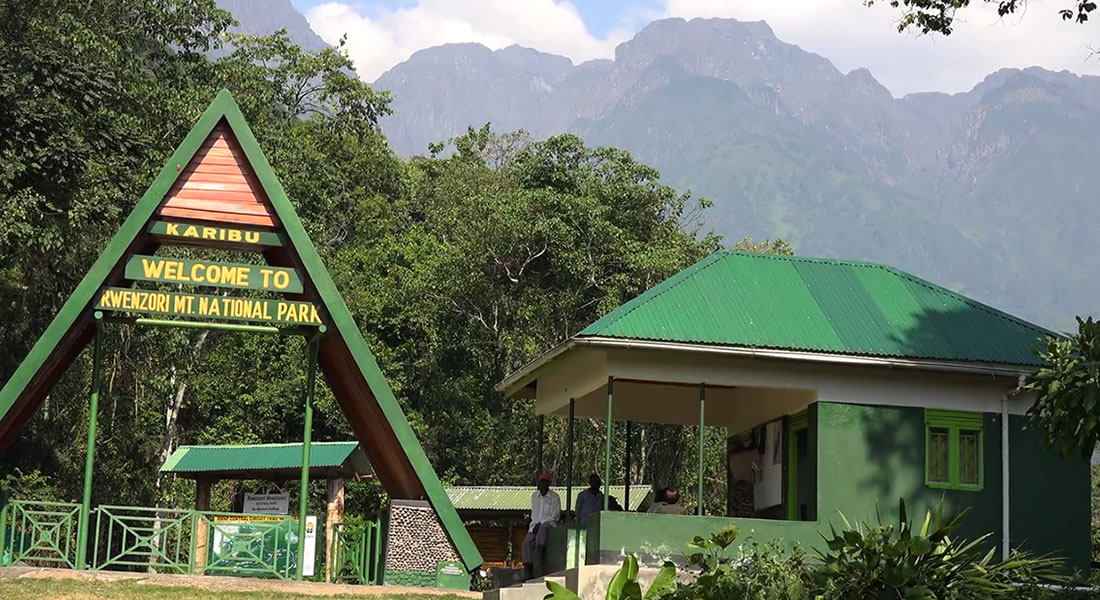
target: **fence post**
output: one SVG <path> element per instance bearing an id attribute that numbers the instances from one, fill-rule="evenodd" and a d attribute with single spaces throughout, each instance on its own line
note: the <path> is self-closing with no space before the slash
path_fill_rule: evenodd
<path id="1" fill-rule="evenodd" d="M 300 482 L 297 567 L 296 580 L 302 580 L 305 562 L 305 540 L 308 503 L 308 486 L 309 482 L 312 426 L 312 407 L 316 375 L 316 368 L 318 353 L 318 339 L 315 337 L 309 341 L 309 363 L 304 405 L 304 426 L 301 477 Z"/>
<path id="2" fill-rule="evenodd" d="M 90 396 L 87 433 L 87 442 L 82 501 L 79 514 L 76 556 L 76 570 L 82 570 L 86 569 L 86 561 L 92 482 L 94 466 L 94 457 L 100 386 L 100 367 L 102 352 L 102 339 L 103 333 L 102 312 L 94 312 L 95 326 L 93 361 L 92 388 Z"/>

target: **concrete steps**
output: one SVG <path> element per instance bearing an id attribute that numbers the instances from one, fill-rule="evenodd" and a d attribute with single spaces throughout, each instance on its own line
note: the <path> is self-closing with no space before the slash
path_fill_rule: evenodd
<path id="1" fill-rule="evenodd" d="M 603 600 L 610 581 L 619 568 L 619 565 L 585 565 L 552 574 L 512 586 L 486 592 L 483 595 L 483 600 L 543 600 L 549 592 L 544 582 L 552 581 L 575 593 L 583 600 Z M 661 569 L 644 567 L 639 569 L 638 580 L 642 590 L 646 590 Z"/>

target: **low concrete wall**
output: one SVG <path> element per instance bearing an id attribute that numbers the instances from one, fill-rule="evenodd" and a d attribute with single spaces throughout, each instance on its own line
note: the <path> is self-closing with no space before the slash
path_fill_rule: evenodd
<path id="1" fill-rule="evenodd" d="M 564 523 L 554 528 L 548 536 L 546 550 L 546 561 L 545 565 L 547 573 L 554 573 L 586 564 L 588 530 L 586 526 L 576 523 Z M 590 516 L 590 520 L 596 518 Z"/>
<path id="2" fill-rule="evenodd" d="M 730 523 L 741 530 L 734 547 L 750 541 L 765 543 L 775 539 L 781 539 L 785 547 L 792 549 L 797 545 L 808 551 L 822 542 L 817 522 L 738 518 L 690 516 L 621 512 L 602 512 L 591 517 L 587 525 L 586 564 L 618 565 L 626 554 L 634 554 L 642 565 L 659 565 L 668 560 L 682 565 L 690 553 L 687 543 L 697 536 L 708 537 Z"/>

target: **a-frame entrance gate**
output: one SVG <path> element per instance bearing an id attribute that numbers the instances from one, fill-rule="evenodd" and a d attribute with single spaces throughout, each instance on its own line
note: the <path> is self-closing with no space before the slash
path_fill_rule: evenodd
<path id="1" fill-rule="evenodd" d="M 80 503 L 47 503 L 15 498 L 4 507 L 0 524 L 0 560 L 27 558 L 77 569 L 155 565 L 179 572 L 253 571 L 283 578 L 302 574 L 309 475 L 313 392 L 319 367 L 391 498 L 428 499 L 456 555 L 469 571 L 481 564 L 481 557 L 455 511 L 280 184 L 230 94 L 223 90 L 207 109 L 15 373 L 0 390 L 0 452 L 7 447 L 65 369 L 90 340 L 94 347 L 83 495 Z M 116 321 L 139 326 L 205 328 L 260 334 L 301 335 L 308 340 L 308 377 L 302 397 L 305 421 L 298 517 L 271 518 L 231 531 L 218 525 L 218 515 L 196 511 L 91 505 L 103 331 Z M 156 255 L 162 245 L 253 253 L 263 258 L 262 264 L 243 264 Z M 234 551 L 213 548 L 212 535 L 236 544 Z M 197 293 L 194 288 L 216 288 L 219 294 Z"/>

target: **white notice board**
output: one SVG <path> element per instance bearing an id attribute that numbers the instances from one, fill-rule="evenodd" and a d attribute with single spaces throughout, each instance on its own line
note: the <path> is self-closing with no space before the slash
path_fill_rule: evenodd
<path id="1" fill-rule="evenodd" d="M 243 512 L 247 514 L 263 514 L 284 515 L 288 514 L 289 498 L 289 492 L 275 493 L 258 494 L 248 493 L 244 494 Z"/>

